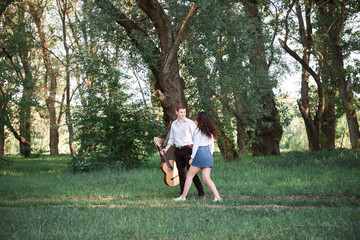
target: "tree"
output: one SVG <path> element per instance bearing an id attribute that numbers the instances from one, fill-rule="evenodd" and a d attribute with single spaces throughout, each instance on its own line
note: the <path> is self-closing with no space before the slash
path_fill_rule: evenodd
<path id="1" fill-rule="evenodd" d="M 321 121 L 323 117 L 325 109 L 325 89 L 320 77 L 310 66 L 310 61 L 313 45 L 313 34 L 312 30 L 313 28 L 311 20 L 312 1 L 307 1 L 305 5 L 305 15 L 306 21 L 303 19 L 301 6 L 298 1 L 293 1 L 289 8 L 285 19 L 286 31 L 284 40 L 279 38 L 279 41 L 284 50 L 302 65 L 301 96 L 301 100 L 297 102 L 299 109 L 304 120 L 305 125 L 308 138 L 309 149 L 316 151 L 320 150 L 320 139 L 319 134 Z M 287 45 L 287 41 L 289 32 L 288 21 L 288 17 L 295 3 L 296 13 L 298 21 L 298 30 L 302 47 L 302 58 Z M 317 85 L 318 100 L 316 113 L 314 118 L 311 113 L 309 94 L 309 78 L 310 74 L 313 77 Z"/>
<path id="2" fill-rule="evenodd" d="M 45 100 L 47 108 L 49 113 L 50 119 L 50 156 L 58 156 L 59 152 L 58 148 L 59 140 L 58 124 L 57 119 L 56 108 L 57 82 L 57 76 L 52 64 L 51 54 L 49 50 L 49 46 L 44 27 L 43 23 L 44 19 L 42 18 L 41 11 L 42 13 L 41 5 L 37 5 L 31 0 L 25 0 L 29 7 L 29 11 L 32 16 L 37 27 L 41 45 L 42 56 L 44 64 L 46 71 L 44 87 L 45 85 L 45 94 L 46 98 Z M 48 79 L 50 80 L 50 88 L 49 86 Z"/>
<path id="3" fill-rule="evenodd" d="M 199 6 L 192 5 L 184 18 L 180 27 L 175 30 L 173 26 L 175 25 L 169 17 L 161 4 L 156 0 L 152 1 L 144 0 L 136 0 L 137 6 L 130 3 L 131 12 L 126 13 L 125 3 L 120 3 L 120 9 L 108 0 L 95 0 L 96 5 L 106 14 L 111 17 L 119 26 L 124 29 L 131 42 L 142 59 L 147 65 L 151 72 L 152 83 L 155 95 L 160 103 L 163 110 L 163 121 L 166 131 L 160 136 L 166 141 L 166 136 L 168 136 L 170 130 L 171 122 L 176 119 L 176 106 L 180 104 L 187 105 L 187 101 L 184 93 L 185 83 L 179 72 L 178 53 L 179 48 L 184 39 L 186 27 L 189 21 L 199 8 Z M 174 35 L 177 30 L 177 36 Z M 171 151 L 167 153 L 171 155 Z"/>
<path id="4" fill-rule="evenodd" d="M 265 44 L 272 45 L 262 33 L 263 27 L 261 17 L 257 15 L 257 8 L 255 7 L 255 16 L 250 17 L 247 8 L 233 1 L 224 1 L 212 2 L 204 1 L 200 10 L 199 15 L 191 25 L 192 33 L 185 46 L 182 63 L 185 64 L 183 71 L 193 83 L 188 85 L 192 101 L 198 110 L 205 110 L 211 113 L 224 139 L 218 139 L 219 146 L 224 158 L 229 159 L 235 158 L 238 151 L 245 153 L 250 145 L 258 145 L 254 155 L 279 154 L 279 141 L 281 137 L 281 127 L 278 121 L 272 88 L 276 85 L 274 79 L 270 74 L 266 61 L 266 57 L 272 58 L 265 50 Z M 237 137 L 237 147 L 236 145 L 235 136 Z"/>
<path id="5" fill-rule="evenodd" d="M 172 23 L 162 6 L 158 1 L 137 0 L 138 7 L 143 11 L 136 19 L 130 19 L 120 7 L 120 9 L 107 0 L 96 0 L 95 3 L 107 14 L 109 14 L 118 25 L 124 28 L 131 41 L 140 53 L 145 63 L 147 63 L 151 71 L 154 78 L 154 87 L 164 112 L 163 118 L 165 127 L 168 128 L 170 124 L 176 117 L 175 110 L 177 105 L 182 104 L 187 104 L 184 93 L 185 84 L 179 73 L 179 69 L 177 55 L 178 49 L 184 38 L 186 26 L 188 22 L 195 13 L 199 7 L 193 5 L 184 19 L 182 24 L 175 39 L 172 27 Z M 141 18 L 146 15 L 145 24 L 140 24 Z M 154 30 L 156 31 L 155 37 L 148 34 Z M 155 29 L 152 29 L 153 25 Z"/>
<path id="6" fill-rule="evenodd" d="M 69 137 L 69 146 L 70 152 L 74 157 L 75 155 L 75 149 L 73 140 L 74 138 L 74 132 L 72 123 L 71 108 L 71 96 L 70 92 L 71 88 L 70 83 L 70 68 L 71 66 L 70 51 L 67 40 L 67 26 L 66 19 L 69 14 L 68 12 L 70 8 L 70 5 L 67 0 L 57 0 L 58 11 L 61 19 L 62 29 L 63 44 L 65 51 L 65 69 L 66 91 L 66 105 L 65 109 L 66 119 L 66 123 L 68 127 Z"/>
<path id="7" fill-rule="evenodd" d="M 260 89 L 259 94 L 261 98 L 259 102 L 264 113 L 256 120 L 255 136 L 255 140 L 252 147 L 253 154 L 257 156 L 261 155 L 265 156 L 273 154 L 275 155 L 280 154 L 279 144 L 283 131 L 279 121 L 278 111 L 275 104 L 274 95 L 272 91 L 272 86 L 266 88 Z M 268 65 L 266 61 L 266 56 L 264 42 L 263 29 L 261 28 L 262 24 L 262 20 L 259 14 L 258 4 L 257 0 L 250 1 L 242 1 L 247 11 L 253 29 L 251 33 L 253 41 L 256 42 L 254 49 L 254 53 L 249 60 L 252 66 L 253 78 L 259 78 L 263 80 L 265 87 L 270 82 Z"/>
<path id="8" fill-rule="evenodd" d="M 359 140 L 359 127 L 356 117 L 356 113 L 352 98 L 351 82 L 346 80 L 346 75 L 344 67 L 344 58 L 341 45 L 342 37 L 342 32 L 347 18 L 346 1 L 335 2 L 329 1 L 313 1 L 309 0 L 304 2 L 303 7 L 299 1 L 292 1 L 285 21 L 286 26 L 285 41 L 279 39 L 280 43 L 285 50 L 300 63 L 303 69 L 301 93 L 301 101 L 298 101 L 299 108 L 304 120 L 308 137 L 310 150 L 318 150 L 321 148 L 335 148 L 335 133 L 336 119 L 341 115 L 336 110 L 336 102 L 338 91 L 342 102 L 342 107 L 347 115 L 349 130 L 352 134 L 351 141 L 354 148 Z M 296 14 L 298 22 L 298 30 L 303 51 L 303 58 L 299 57 L 296 52 L 289 48 L 286 42 L 289 34 L 288 21 L 288 17 L 294 5 L 296 9 Z M 314 118 L 311 113 L 311 99 L 309 95 L 309 78 L 310 74 L 314 78 L 317 88 L 317 109 Z M 325 138 L 325 142 L 321 140 L 321 133 Z M 311 56 L 314 56 L 314 63 L 310 61 Z M 316 71 L 310 66 L 315 63 Z M 316 29 L 316 34 L 313 33 L 313 28 Z M 306 17 L 304 22 L 303 14 Z M 301 9 L 305 9 L 304 14 Z"/>
<path id="9" fill-rule="evenodd" d="M 322 27 L 323 38 L 325 42 L 326 49 L 323 53 L 329 52 L 327 60 L 328 67 L 326 69 L 330 77 L 333 84 L 338 87 L 339 92 L 343 108 L 347 119 L 351 145 L 354 148 L 360 148 L 360 134 L 358 122 L 356 114 L 356 105 L 355 107 L 352 94 L 351 79 L 346 77 L 346 71 L 344 65 L 344 58 L 342 43 L 343 32 L 345 24 L 350 12 L 353 11 L 352 6 L 349 6 L 350 10 L 347 9 L 348 1 L 344 1 L 328 2 L 316 1 L 318 6 L 318 14 L 320 28 Z"/>
<path id="10" fill-rule="evenodd" d="M 3 76 L 1 84 L 1 111 L 2 115 L 1 124 L 1 152 L 4 153 L 4 126 L 6 125 L 10 131 L 14 134 L 15 138 L 19 140 L 20 152 L 24 157 L 29 157 L 31 153 L 31 112 L 33 105 L 33 95 L 35 83 L 35 79 L 33 75 L 34 69 L 31 65 L 33 54 L 30 53 L 34 46 L 34 43 L 31 38 L 31 28 L 26 18 L 25 13 L 24 6 L 17 8 L 7 9 L 3 16 L 3 29 L 2 34 L 3 44 L 1 44 L 3 61 L 2 68 Z M 16 115 L 20 121 L 19 132 L 14 128 L 11 117 L 12 115 Z M 17 90 L 11 89 L 21 85 L 22 89 L 20 101 L 13 101 L 13 97 L 17 94 Z M 18 106 L 19 115 L 15 114 L 16 110 L 15 106 Z M 11 107 L 11 101 L 13 106 Z"/>

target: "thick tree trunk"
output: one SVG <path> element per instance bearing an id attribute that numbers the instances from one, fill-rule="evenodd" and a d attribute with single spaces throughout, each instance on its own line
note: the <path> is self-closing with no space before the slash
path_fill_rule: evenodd
<path id="1" fill-rule="evenodd" d="M 280 154 L 279 143 L 282 136 L 283 131 L 281 126 L 279 122 L 279 118 L 277 109 L 275 105 L 274 97 L 272 93 L 270 93 L 266 96 L 262 96 L 263 103 L 263 107 L 264 111 L 270 114 L 264 114 L 262 118 L 257 121 L 255 130 L 256 142 L 252 146 L 253 156 L 261 156 L 276 155 Z"/>
<path id="2" fill-rule="evenodd" d="M 262 90 L 260 103 L 262 105 L 264 114 L 256 121 L 255 135 L 256 139 L 252 147 L 253 154 L 256 156 L 264 155 L 265 156 L 275 154 L 275 155 L 280 154 L 279 143 L 283 133 L 282 127 L 279 122 L 279 117 L 274 98 L 274 95 L 271 88 Z M 258 13 L 258 5 L 257 0 L 253 0 L 249 1 L 243 1 L 249 15 L 252 20 L 252 25 L 255 30 L 251 37 L 252 37 L 257 44 L 255 47 L 255 54 L 251 57 L 250 62 L 253 66 L 254 78 L 261 78 L 266 80 L 269 79 L 269 72 L 265 57 L 265 47 L 263 43 L 262 29 L 258 27 L 262 21 Z"/>
<path id="3" fill-rule="evenodd" d="M 250 124 L 246 124 L 245 119 L 241 116 L 245 115 L 243 113 L 243 106 L 240 104 L 236 104 L 235 107 L 235 114 L 237 130 L 237 144 L 239 151 L 240 154 L 246 155 L 247 153 L 248 144 L 247 142 L 249 139 L 249 135 L 244 127 L 245 126 Z"/>
<path id="4" fill-rule="evenodd" d="M 5 156 L 5 124 L 4 117 L 5 111 L 4 113 L 5 106 L 4 102 L 5 104 L 3 93 L 3 86 L 4 82 L 2 80 L 0 83 L 1 92 L 0 90 L 0 159 L 4 154 Z"/>
<path id="5" fill-rule="evenodd" d="M 323 118 L 321 122 L 321 132 L 324 138 L 325 139 L 320 139 L 320 146 L 321 148 L 330 149 L 335 148 L 336 119 L 335 112 L 334 92 L 333 91 L 330 95 L 328 94 L 325 108 Z"/>
<path id="6" fill-rule="evenodd" d="M 20 52 L 20 56 L 25 74 L 25 78 L 23 80 L 23 92 L 20 105 L 20 135 L 22 136 L 30 142 L 31 142 L 31 100 L 33 92 L 34 87 L 34 83 L 30 67 L 30 63 L 28 57 L 28 49 L 23 49 L 25 50 Z M 31 147 L 25 143 L 19 141 L 20 147 L 20 154 L 25 157 L 30 157 L 31 153 Z"/>
<path id="7" fill-rule="evenodd" d="M 22 109 L 23 111 L 20 115 L 20 135 L 24 137 L 30 142 L 31 142 L 31 122 L 30 118 L 31 116 L 31 107 L 30 109 L 29 105 L 27 109 Z M 19 142 L 20 146 L 20 154 L 25 157 L 30 157 L 31 153 L 31 146 L 25 143 L 21 142 Z"/>
<path id="8" fill-rule="evenodd" d="M 5 156 L 5 126 L 2 122 L 1 120 L 0 123 L 0 159 L 4 154 Z M 1 114 L 1 109 L 0 111 L 0 116 Z"/>
<path id="9" fill-rule="evenodd" d="M 46 100 L 46 105 L 49 112 L 50 120 L 50 156 L 58 156 L 59 152 L 58 149 L 59 139 L 59 135 L 57 123 L 56 110 L 55 105 L 56 101 L 57 87 L 57 79 L 56 74 L 52 66 L 51 58 L 50 57 L 50 53 L 48 49 L 48 45 L 45 34 L 41 17 L 39 13 L 39 9 L 36 9 L 35 5 L 33 4 L 31 0 L 27 0 L 32 17 L 33 17 L 38 30 L 41 42 L 42 54 L 43 59 L 46 70 L 45 82 Z M 50 85 L 49 94 L 47 94 L 48 88 L 47 78 L 51 79 L 50 80 Z"/>

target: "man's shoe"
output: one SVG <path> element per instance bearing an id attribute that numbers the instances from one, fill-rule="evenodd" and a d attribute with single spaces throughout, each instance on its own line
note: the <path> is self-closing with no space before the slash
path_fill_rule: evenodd
<path id="1" fill-rule="evenodd" d="M 202 200 L 206 199 L 206 195 L 203 195 L 199 196 L 199 199 Z"/>
<path id="2" fill-rule="evenodd" d="M 187 198 L 183 198 L 182 195 L 180 197 L 173 199 L 176 201 L 185 201 L 186 199 Z"/>
<path id="3" fill-rule="evenodd" d="M 214 198 L 213 202 L 218 202 L 222 201 L 221 197 L 220 199 Z"/>

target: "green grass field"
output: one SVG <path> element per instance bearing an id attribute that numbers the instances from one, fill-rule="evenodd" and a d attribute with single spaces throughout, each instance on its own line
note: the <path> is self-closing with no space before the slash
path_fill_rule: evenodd
<path id="1" fill-rule="evenodd" d="M 172 200 L 179 195 L 179 186 L 169 187 L 164 184 L 158 156 L 152 157 L 144 167 L 134 170 L 113 170 L 109 169 L 97 172 L 73 174 L 68 169 L 69 156 L 61 156 L 57 158 L 42 156 L 26 159 L 14 156 L 7 156 L 0 163 L 0 239 L 360 239 L 360 155 L 359 151 L 339 149 L 314 153 L 304 152 L 286 152 L 279 156 L 253 158 L 249 156 L 243 157 L 241 161 L 224 163 L 219 154 L 215 154 L 215 165 L 211 176 L 224 200 L 213 204 L 210 190 L 204 185 L 207 196 L 207 200 L 198 200 L 195 187 L 190 188 L 189 200 L 179 203 Z"/>

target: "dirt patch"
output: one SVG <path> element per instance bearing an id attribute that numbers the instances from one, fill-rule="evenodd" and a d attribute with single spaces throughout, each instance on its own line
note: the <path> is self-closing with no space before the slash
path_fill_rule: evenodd
<path id="1" fill-rule="evenodd" d="M 169 204 L 171 205 L 165 204 L 150 204 L 148 205 L 136 205 L 136 207 L 153 207 L 157 208 L 166 207 L 191 207 L 204 208 L 225 209 L 257 209 L 264 208 L 279 209 L 277 210 L 284 209 L 308 209 L 312 210 L 313 209 L 326 208 L 330 208 L 332 207 L 327 207 L 305 206 L 295 206 L 279 205 L 275 204 L 261 205 L 250 205 L 230 206 L 218 204 L 205 204 L 201 205 L 193 204 Z M 102 207 L 107 208 L 121 208 L 134 207 L 134 205 L 118 204 L 101 204 L 95 205 L 87 205 L 87 207 L 92 208 Z"/>

